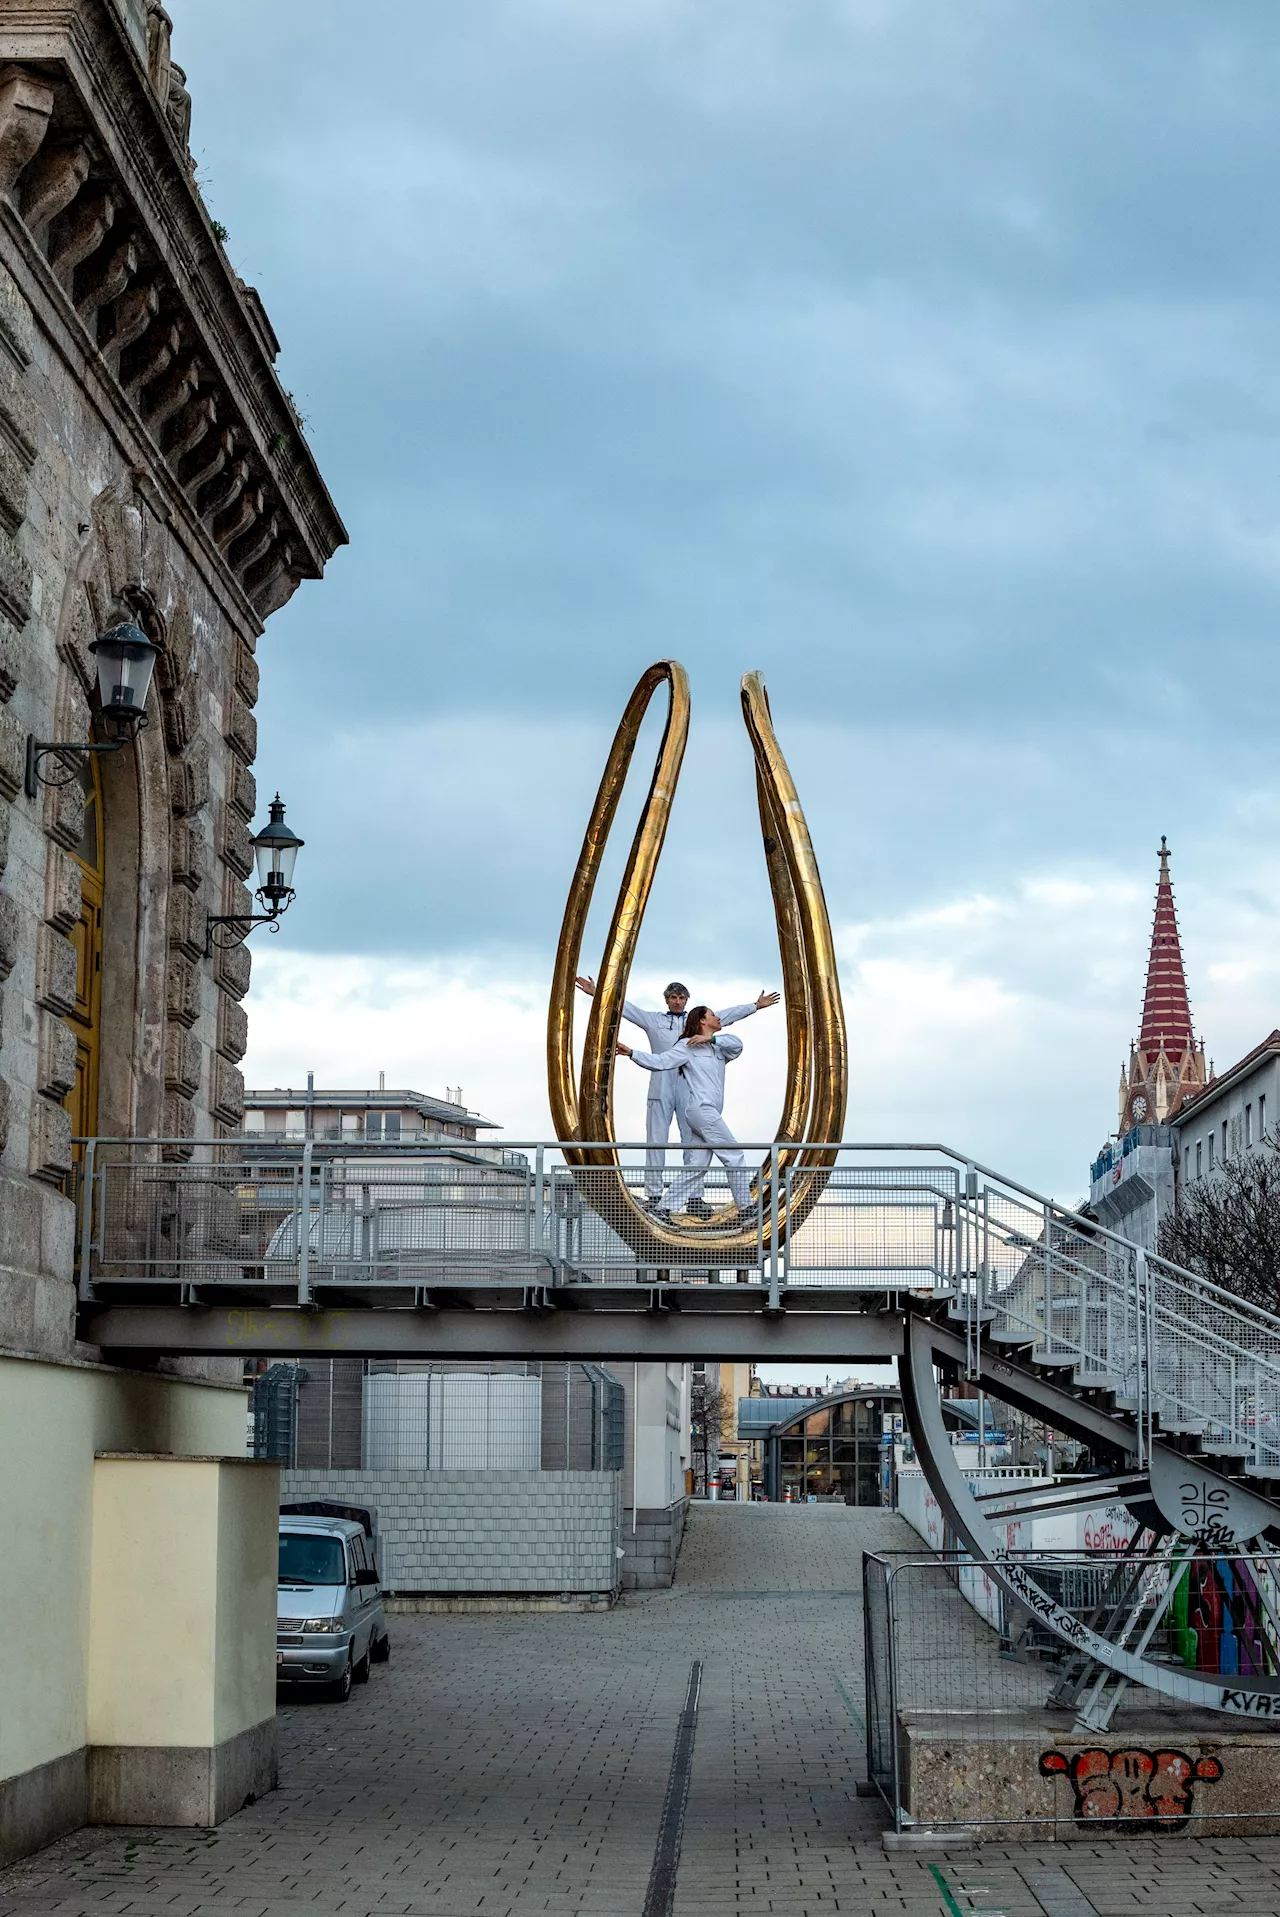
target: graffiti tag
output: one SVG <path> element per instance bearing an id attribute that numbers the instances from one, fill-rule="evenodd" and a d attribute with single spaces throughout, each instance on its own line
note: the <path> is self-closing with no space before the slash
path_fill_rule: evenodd
<path id="1" fill-rule="evenodd" d="M 1124 1672 L 1139 1665 L 1139 1661 L 1099 1636 L 1072 1613 L 1062 1608 L 1039 1587 L 1032 1574 L 1024 1565 L 997 1552 L 993 1554 L 993 1563 L 1006 1587 L 1055 1632 L 1112 1669 Z M 1280 1718 L 1280 1693 L 1224 1688 L 1219 1691 L 1218 1709 L 1239 1714 Z M 1204 1677 L 1187 1675 L 1186 1679 L 1177 1683 L 1173 1693 L 1192 1699 L 1203 1694 Z"/>
<path id="2" fill-rule="evenodd" d="M 1186 1752 L 1132 1747 L 1112 1752 L 1098 1747 L 1068 1754 L 1051 1749 L 1042 1753 L 1038 1764 L 1042 1776 L 1064 1775 L 1072 1784 L 1074 1796 L 1073 1815 L 1077 1823 L 1105 1822 L 1134 1833 L 1153 1823 L 1168 1833 L 1183 1829 L 1193 1813 L 1193 1795 L 1196 1782 L 1213 1783 L 1221 1779 L 1224 1767 L 1213 1757 L 1191 1758 Z"/>
<path id="3" fill-rule="evenodd" d="M 275 1346 L 341 1349 L 349 1338 L 348 1314 L 341 1312 L 291 1312 L 275 1314 L 237 1308 L 227 1311 L 225 1338 L 226 1345 L 260 1350 Z"/>

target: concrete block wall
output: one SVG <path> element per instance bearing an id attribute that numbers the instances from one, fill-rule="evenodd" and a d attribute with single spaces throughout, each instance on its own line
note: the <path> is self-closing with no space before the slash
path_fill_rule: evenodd
<path id="1" fill-rule="evenodd" d="M 352 1470 L 286 1470 L 281 1477 L 281 1501 L 324 1497 L 372 1505 L 377 1511 L 384 1580 L 398 1593 L 582 1593 L 614 1591 L 619 1583 L 620 1510 L 618 1473 L 594 1471 L 378 1471 Z"/>
<path id="2" fill-rule="evenodd" d="M 689 1500 L 682 1498 L 665 1507 L 636 1509 L 634 1527 L 630 1510 L 623 1513 L 621 1589 L 640 1591 L 667 1588 L 672 1584 Z"/>

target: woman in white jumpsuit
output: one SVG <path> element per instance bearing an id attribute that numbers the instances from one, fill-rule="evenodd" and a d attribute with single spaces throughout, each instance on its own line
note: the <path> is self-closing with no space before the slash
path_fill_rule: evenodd
<path id="1" fill-rule="evenodd" d="M 722 1032 L 722 1017 L 701 1005 L 689 1012 L 682 1037 L 671 1049 L 660 1053 L 644 1052 L 619 1044 L 618 1051 L 649 1072 L 678 1074 L 684 1085 L 684 1122 L 691 1139 L 685 1150 L 685 1169 L 670 1185 L 669 1208 L 672 1213 L 684 1211 L 700 1192 L 713 1153 L 726 1167 L 728 1185 L 739 1214 L 750 1213 L 750 1176 L 742 1152 L 723 1118 L 725 1066 L 742 1055 L 742 1041 L 735 1035 Z"/>

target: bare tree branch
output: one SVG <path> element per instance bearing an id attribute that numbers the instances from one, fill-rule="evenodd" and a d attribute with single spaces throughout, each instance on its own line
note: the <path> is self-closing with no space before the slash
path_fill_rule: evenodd
<path id="1" fill-rule="evenodd" d="M 710 1483 L 715 1476 L 721 1447 L 724 1395 L 719 1387 L 710 1383 L 705 1373 L 695 1373 L 691 1385 L 691 1421 L 692 1457 L 695 1479 L 695 1495 L 705 1497 Z"/>
<path id="2" fill-rule="evenodd" d="M 1227 1290 L 1274 1313 L 1280 1313 L 1280 1155 L 1275 1132 L 1260 1140 L 1260 1149 L 1238 1154 L 1210 1175 L 1181 1185 L 1177 1211 L 1161 1223 L 1156 1246 L 1160 1254 L 1202 1275 Z"/>

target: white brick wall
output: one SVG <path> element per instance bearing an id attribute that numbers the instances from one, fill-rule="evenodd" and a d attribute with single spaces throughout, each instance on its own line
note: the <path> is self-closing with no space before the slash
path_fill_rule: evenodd
<path id="1" fill-rule="evenodd" d="M 327 1497 L 376 1507 L 384 1581 L 396 1592 L 583 1592 L 612 1590 L 619 1582 L 619 1484 L 617 1472 L 453 1471 L 292 1470 L 281 1473 L 281 1500 Z"/>

